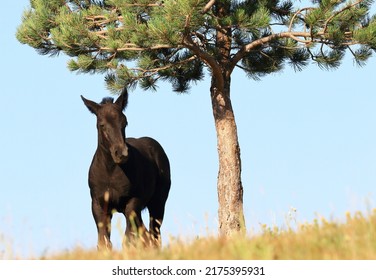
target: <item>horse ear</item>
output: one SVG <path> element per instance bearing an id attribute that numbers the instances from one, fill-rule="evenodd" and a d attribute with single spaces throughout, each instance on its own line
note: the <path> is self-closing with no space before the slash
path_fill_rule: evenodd
<path id="1" fill-rule="evenodd" d="M 116 105 L 123 111 L 126 107 L 128 103 L 128 93 L 126 88 L 124 88 L 121 94 L 117 99 L 115 102 Z"/>
<path id="2" fill-rule="evenodd" d="M 85 98 L 81 95 L 81 97 L 84 103 L 91 113 L 96 114 L 97 114 L 97 112 L 100 107 L 100 105 L 93 101 L 89 100 Z"/>

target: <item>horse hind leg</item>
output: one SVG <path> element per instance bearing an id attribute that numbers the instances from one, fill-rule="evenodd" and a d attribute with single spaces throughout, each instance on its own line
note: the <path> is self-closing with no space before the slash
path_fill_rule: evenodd
<path id="1" fill-rule="evenodd" d="M 165 208 L 165 200 L 157 199 L 155 199 L 150 202 L 148 206 L 150 223 L 149 224 L 149 230 L 152 244 L 156 247 L 160 247 L 161 245 L 161 230 L 160 230 L 163 220 Z"/>
<path id="2" fill-rule="evenodd" d="M 160 247 L 161 245 L 161 234 L 160 230 L 162 223 L 163 219 L 161 218 L 153 217 L 151 214 L 150 217 L 150 222 L 149 226 L 150 238 L 151 244 L 156 247 Z"/>
<path id="3" fill-rule="evenodd" d="M 149 226 L 149 230 L 151 237 L 153 245 L 160 248 L 162 242 L 161 239 L 161 231 L 160 229 L 163 221 L 165 210 L 165 206 L 168 196 L 170 188 L 171 182 L 169 176 L 160 178 L 156 188 L 157 191 L 152 198 L 148 204 L 147 207 L 149 211 L 150 222 Z"/>

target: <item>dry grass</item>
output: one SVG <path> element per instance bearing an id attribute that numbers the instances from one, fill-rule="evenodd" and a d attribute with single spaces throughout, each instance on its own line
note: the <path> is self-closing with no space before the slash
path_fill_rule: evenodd
<path id="1" fill-rule="evenodd" d="M 84 250 L 79 248 L 52 256 L 44 257 L 50 259 L 90 260 L 95 259 L 130 259 L 134 260 L 147 259 L 177 260 L 224 259 L 253 259 L 272 260 L 276 259 L 293 260 L 339 259 L 343 260 L 352 259 L 376 259 L 376 209 L 366 216 L 359 212 L 353 215 L 347 214 L 345 222 L 328 221 L 324 219 L 316 220 L 312 223 L 299 225 L 297 230 L 288 229 L 270 228 L 263 226 L 261 234 L 253 236 L 235 236 L 228 238 L 209 237 L 186 241 L 178 239 L 170 240 L 169 245 L 160 249 L 128 248 L 128 250 L 99 253 L 95 250 Z"/>

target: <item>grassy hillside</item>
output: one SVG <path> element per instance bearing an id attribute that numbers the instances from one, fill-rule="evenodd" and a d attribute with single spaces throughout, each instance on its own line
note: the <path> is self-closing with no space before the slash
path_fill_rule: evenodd
<path id="1" fill-rule="evenodd" d="M 188 241 L 177 240 L 170 240 L 169 245 L 159 250 L 138 248 L 130 248 L 124 251 L 117 251 L 109 253 L 99 253 L 95 250 L 89 251 L 77 248 L 77 249 L 46 257 L 50 259 L 165 259 L 179 260 L 202 259 L 282 259 L 286 260 L 307 259 L 376 259 L 376 210 L 366 216 L 359 212 L 353 215 L 347 214 L 344 223 L 324 220 L 316 220 L 311 224 L 299 225 L 297 230 L 288 229 L 284 230 L 274 228 L 262 227 L 263 234 L 248 236 L 236 236 L 229 238 L 206 237 Z"/>

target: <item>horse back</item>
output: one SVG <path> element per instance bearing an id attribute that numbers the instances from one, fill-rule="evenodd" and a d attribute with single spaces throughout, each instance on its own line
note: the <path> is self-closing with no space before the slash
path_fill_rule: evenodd
<path id="1" fill-rule="evenodd" d="M 140 138 L 126 138 L 127 145 L 135 149 L 146 159 L 156 166 L 160 180 L 164 181 L 165 184 L 170 184 L 170 166 L 168 158 L 164 150 L 160 144 L 154 139 L 149 137 L 144 137 Z"/>

